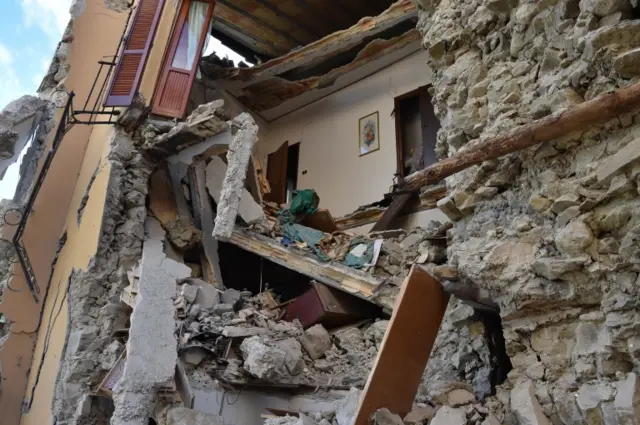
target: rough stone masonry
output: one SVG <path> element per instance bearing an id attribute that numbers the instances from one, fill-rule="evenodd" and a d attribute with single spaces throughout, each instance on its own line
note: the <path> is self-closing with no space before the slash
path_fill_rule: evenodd
<path id="1" fill-rule="evenodd" d="M 506 382 L 485 403 L 502 424 L 640 424 L 640 388 L 637 375 L 640 371 L 639 303 L 640 241 L 640 115 L 621 116 L 598 129 L 585 126 L 584 131 L 475 167 L 447 179 L 455 226 L 449 233 L 448 259 L 464 282 L 490 292 L 500 306 L 507 351 L 513 366 Z M 433 74 L 433 102 L 442 127 L 438 134 L 437 151 L 442 158 L 526 123 L 611 90 L 639 81 L 640 69 L 640 9 L 637 0 L 414 0 L 420 9 L 418 26 Z M 446 328 L 453 322 L 447 319 L 426 373 L 437 377 L 444 372 L 435 368 L 447 355 L 449 363 L 462 362 L 467 350 Z M 473 335 L 476 331 L 458 317 L 456 321 L 461 335 Z M 427 382 L 426 393 L 438 385 L 438 379 Z"/>

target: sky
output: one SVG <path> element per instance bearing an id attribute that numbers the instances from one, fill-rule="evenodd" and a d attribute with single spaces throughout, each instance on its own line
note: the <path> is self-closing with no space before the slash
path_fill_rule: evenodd
<path id="1" fill-rule="evenodd" d="M 36 91 L 47 70 L 56 47 L 67 25 L 70 16 L 68 11 L 73 0 L 0 0 L 0 111 L 10 102 L 26 94 L 36 95 Z M 12 198 L 19 178 L 19 161 L 9 167 L 0 185 L 0 199 Z M 220 56 L 227 57 L 237 63 L 241 57 L 212 38 L 206 53 L 214 51 Z"/>
<path id="2" fill-rule="evenodd" d="M 35 95 L 38 87 L 48 67 L 56 46 L 69 20 L 69 11 L 71 0 L 1 0 L 0 11 L 0 109 L 4 108 L 7 104 L 25 94 Z M 19 167 L 18 162 L 9 167 L 0 185 L 0 198 L 12 198 L 17 184 Z"/>

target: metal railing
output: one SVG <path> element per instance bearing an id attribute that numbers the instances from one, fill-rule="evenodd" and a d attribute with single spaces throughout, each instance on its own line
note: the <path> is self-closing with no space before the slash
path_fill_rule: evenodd
<path id="1" fill-rule="evenodd" d="M 126 33 L 134 8 L 131 9 L 125 25 L 125 31 L 118 44 L 115 55 L 105 57 L 98 62 L 99 68 L 91 88 L 81 110 L 74 110 L 73 103 L 75 96 L 74 92 L 69 93 L 63 112 L 57 127 L 53 142 L 23 209 L 13 208 L 6 211 L 3 218 L 8 225 L 17 227 L 11 243 L 18 261 L 12 261 L 15 263 L 19 262 L 24 272 L 27 284 L 36 303 L 39 301 L 40 288 L 31 262 L 28 253 L 22 240 L 29 217 L 34 210 L 34 204 L 58 149 L 64 137 L 75 124 L 92 125 L 107 125 L 116 124 L 121 111 L 113 107 L 105 107 L 104 102 L 112 75 L 126 39 Z M 10 212 L 15 212 L 19 218 L 18 222 L 11 223 L 7 217 Z M 13 291 L 17 291 L 9 286 L 7 288 Z"/>
<path id="2" fill-rule="evenodd" d="M 43 184 L 46 176 L 64 136 L 71 128 L 75 124 L 72 113 L 74 108 L 72 106 L 75 95 L 72 91 L 68 97 L 50 149 L 47 154 L 46 158 L 30 193 L 26 203 L 22 210 L 15 208 L 9 209 L 4 215 L 4 221 L 9 225 L 17 225 L 16 230 L 11 242 L 19 262 L 24 272 L 27 284 L 31 292 L 35 302 L 39 302 L 40 287 L 38 285 L 34 270 L 26 249 L 22 240 L 28 219 L 33 211 L 33 206 Z M 10 212 L 14 212 L 18 214 L 20 218 L 18 223 L 12 223 L 6 218 Z"/>
<path id="3" fill-rule="evenodd" d="M 82 109 L 76 111 L 72 110 L 73 123 L 90 125 L 109 124 L 115 124 L 121 112 L 114 107 L 108 107 L 104 105 L 104 98 L 114 69 L 117 63 L 116 56 L 102 58 L 105 59 L 111 58 L 111 60 L 101 60 L 98 62 L 99 66 L 98 72 Z"/>

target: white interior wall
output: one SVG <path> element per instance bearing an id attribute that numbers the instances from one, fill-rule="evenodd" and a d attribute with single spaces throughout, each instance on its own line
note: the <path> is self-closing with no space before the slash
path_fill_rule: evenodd
<path id="1" fill-rule="evenodd" d="M 340 91 L 328 96 L 264 126 L 255 152 L 266 167 L 268 154 L 273 152 L 286 141 L 292 144 L 301 142 L 298 175 L 298 189 L 315 189 L 320 197 L 320 207 L 329 209 L 334 217 L 338 217 L 352 212 L 360 206 L 381 200 L 392 186 L 396 165 L 395 119 L 393 115 L 394 98 L 431 82 L 431 74 L 425 64 L 426 52 L 420 51 Z M 358 147 L 359 119 L 376 111 L 379 113 L 380 150 L 360 157 Z"/>

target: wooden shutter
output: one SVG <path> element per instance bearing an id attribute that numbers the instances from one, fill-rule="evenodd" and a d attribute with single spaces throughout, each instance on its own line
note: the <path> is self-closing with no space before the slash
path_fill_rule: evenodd
<path id="1" fill-rule="evenodd" d="M 124 42 L 124 48 L 120 56 L 108 93 L 105 106 L 129 106 L 139 86 L 141 77 L 152 43 L 165 0 L 140 0 L 128 34 Z"/>
<path id="2" fill-rule="evenodd" d="M 271 187 L 271 192 L 268 196 L 267 199 L 280 205 L 286 202 L 287 169 L 288 161 L 288 142 L 285 142 L 278 150 L 268 156 L 267 173 L 267 179 Z"/>
<path id="3" fill-rule="evenodd" d="M 154 95 L 152 112 L 158 115 L 175 118 L 184 118 L 193 82 L 197 73 L 200 54 L 196 55 L 190 71 L 172 66 L 183 28 L 187 20 L 192 0 L 184 0 L 174 27 L 169 48 L 163 62 L 162 71 Z M 215 5 L 215 0 L 198 0 L 209 4 L 205 22 L 211 22 Z M 209 25 L 205 23 L 196 52 L 202 52 Z"/>

